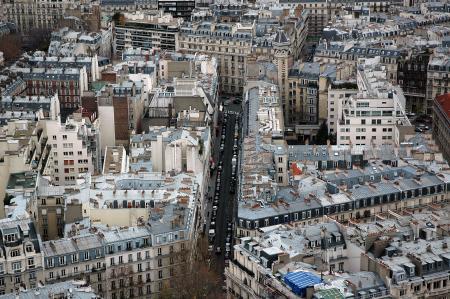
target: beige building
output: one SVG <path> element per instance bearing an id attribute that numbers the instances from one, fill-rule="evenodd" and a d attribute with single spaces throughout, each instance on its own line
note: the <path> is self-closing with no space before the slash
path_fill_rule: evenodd
<path id="1" fill-rule="evenodd" d="M 251 53 L 252 47 L 252 37 L 255 29 L 253 25 L 249 25 L 237 23 L 219 23 L 200 22 L 196 23 L 183 23 L 180 30 L 179 43 L 178 51 L 194 54 L 197 53 L 203 53 L 217 57 L 219 68 L 219 74 L 221 90 L 225 93 L 236 94 L 242 94 L 245 75 L 245 69 L 248 57 Z"/>
<path id="2" fill-rule="evenodd" d="M 42 178 L 40 179 L 37 194 L 37 199 L 30 201 L 29 206 L 37 231 L 41 236 L 43 240 L 51 240 L 63 237 L 64 235 L 64 225 L 65 221 L 64 212 L 65 204 L 64 191 L 65 193 L 64 187 L 50 185 L 46 179 Z"/>
<path id="3" fill-rule="evenodd" d="M 0 229 L 2 241 L 0 248 L 0 295 L 17 292 L 21 289 L 25 289 L 29 290 L 38 287 L 38 283 L 43 280 L 43 266 L 42 243 L 39 234 L 37 234 L 33 223 L 28 220 L 13 220 L 8 218 L 0 220 Z"/>
<path id="4" fill-rule="evenodd" d="M 28 31 L 32 29 L 51 29 L 58 23 L 60 18 L 64 15 L 66 9 L 75 2 L 66 0 L 59 2 L 55 2 L 48 0 L 36 2 L 31 0 L 18 0 L 10 1 L 2 0 L 0 8 L 8 21 L 15 23 L 20 31 Z"/>
<path id="5" fill-rule="evenodd" d="M 229 94 L 242 94 L 248 71 L 246 67 L 265 56 L 276 65 L 278 74 L 277 79 L 282 100 L 284 99 L 287 89 L 287 80 L 288 70 L 294 60 L 299 58 L 305 44 L 307 32 L 307 26 L 305 22 L 306 15 L 294 9 L 278 17 L 283 24 L 281 29 L 272 23 L 265 23 L 264 18 L 273 16 L 263 11 L 260 16 L 261 20 L 251 23 L 222 23 L 197 21 L 183 24 L 180 30 L 179 45 L 178 50 L 192 54 L 204 53 L 218 58 L 220 85 L 222 92 Z M 262 36 L 256 34 L 257 25 L 264 25 L 268 27 L 266 35 Z"/>

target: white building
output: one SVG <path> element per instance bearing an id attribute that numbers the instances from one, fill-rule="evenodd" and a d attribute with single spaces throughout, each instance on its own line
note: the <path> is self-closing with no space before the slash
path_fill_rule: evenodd
<path id="1" fill-rule="evenodd" d="M 387 77 L 387 70 L 385 66 L 380 64 L 380 57 L 360 61 L 357 72 L 357 77 L 358 93 L 345 101 L 342 108 L 342 112 L 337 123 L 337 143 L 340 145 L 366 145 L 399 144 L 406 133 L 413 133 L 413 129 L 405 113 L 405 98 L 401 89 L 397 86 L 390 84 Z"/>
<path id="2" fill-rule="evenodd" d="M 75 114 L 67 119 L 65 124 L 61 124 L 59 113 L 51 113 L 50 118 L 39 120 L 37 126 L 42 130 L 43 138 L 47 138 L 45 146 L 46 150 L 45 157 L 42 162 L 44 167 L 43 175 L 51 177 L 51 182 L 56 185 L 69 185 L 76 184 L 76 180 L 80 173 L 94 172 L 94 165 L 96 165 L 100 157 L 98 145 L 99 135 L 99 130 L 90 123 L 87 119 L 81 118 L 81 115 Z"/>
<path id="3" fill-rule="evenodd" d="M 342 110 L 343 104 L 351 95 L 356 95 L 358 91 L 356 87 L 356 83 L 352 84 L 347 82 L 343 82 L 343 84 L 339 84 L 339 82 L 335 82 L 329 86 L 328 91 L 328 103 L 327 107 L 328 111 L 327 116 L 327 126 L 330 134 L 336 134 L 338 121 L 342 114 Z"/>
<path id="4" fill-rule="evenodd" d="M 150 127 L 149 133 L 133 135 L 130 140 L 130 166 L 132 170 L 140 171 L 143 165 L 146 171 L 165 172 L 173 171 L 177 173 L 182 172 L 188 172 L 199 173 L 205 171 L 205 166 L 208 166 L 210 151 L 210 133 L 209 128 L 201 127 L 195 129 L 187 128 L 180 129 L 161 127 Z"/>

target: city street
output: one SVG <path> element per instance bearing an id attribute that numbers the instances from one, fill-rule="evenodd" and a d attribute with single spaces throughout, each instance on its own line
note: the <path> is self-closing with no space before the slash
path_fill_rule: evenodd
<path id="1" fill-rule="evenodd" d="M 240 112 L 240 104 L 230 104 L 225 107 L 223 112 L 227 111 L 231 111 L 228 115 L 227 119 L 222 121 L 222 128 L 216 141 L 214 148 L 218 153 L 218 158 L 216 161 L 216 169 L 211 184 L 212 185 L 210 195 L 214 199 L 208 206 L 207 211 L 209 214 L 206 233 L 213 227 L 215 230 L 215 236 L 212 242 L 208 243 L 214 247 L 210 250 L 211 262 L 210 266 L 215 269 L 219 274 L 223 275 L 225 264 L 225 254 L 227 239 L 227 235 L 232 236 L 231 228 L 228 223 L 232 223 L 233 210 L 235 198 L 235 194 L 230 192 L 230 188 L 237 187 L 232 184 L 232 164 L 235 130 L 235 126 L 238 116 L 235 114 Z M 221 150 L 221 144 L 223 128 L 225 128 L 225 136 L 223 150 Z M 214 217 L 213 205 L 217 205 L 217 210 Z M 215 223 L 211 228 L 211 221 Z M 217 195 L 219 201 L 215 201 Z M 216 250 L 220 247 L 220 253 Z M 217 184 L 220 184 L 217 189 Z M 232 247 L 232 240 L 230 241 Z"/>

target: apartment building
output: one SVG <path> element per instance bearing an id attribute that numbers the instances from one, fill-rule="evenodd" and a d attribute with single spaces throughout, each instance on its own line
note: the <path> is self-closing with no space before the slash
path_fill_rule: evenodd
<path id="1" fill-rule="evenodd" d="M 309 1 L 310 0 L 303 1 L 279 0 L 278 3 L 282 8 L 294 8 L 300 5 L 308 14 L 308 34 L 317 38 L 321 37 L 323 30 L 334 17 L 343 15 L 344 11 L 353 9 L 356 10 L 360 10 L 364 8 L 372 12 L 388 12 L 389 6 L 393 4 L 393 1 L 374 1 L 370 0 L 358 1 L 348 1 L 344 0 L 334 1 L 319 0 Z M 262 0 L 259 3 L 265 3 L 268 1 Z"/>
<path id="2" fill-rule="evenodd" d="M 142 132 L 142 120 L 144 113 L 144 106 L 148 98 L 148 91 L 144 88 L 145 84 L 128 80 L 113 84 L 109 84 L 104 87 L 96 97 L 98 105 L 98 114 L 99 126 L 102 133 L 100 137 L 100 142 L 102 150 L 102 156 L 106 146 L 114 146 L 122 145 L 128 149 L 130 134 L 134 131 L 138 133 Z"/>
<path id="3" fill-rule="evenodd" d="M 369 217 L 374 214 L 389 210 L 397 210 L 407 207 L 416 207 L 434 203 L 444 202 L 448 200 L 449 192 L 447 186 L 447 179 L 436 175 L 423 174 L 414 176 L 414 172 L 410 172 L 405 168 L 398 167 L 381 171 L 376 166 L 370 166 L 360 170 L 349 170 L 355 177 L 354 183 L 350 183 L 351 179 L 345 179 L 346 172 L 334 174 L 334 171 L 328 172 L 319 178 L 308 176 L 300 180 L 297 187 L 290 187 L 280 188 L 275 194 L 277 199 L 265 198 L 261 195 L 252 201 L 243 197 L 239 203 L 237 221 L 237 236 L 254 236 L 258 228 L 279 224 L 290 223 L 297 225 L 309 225 L 320 222 L 325 218 L 332 218 L 344 221 L 354 218 L 358 219 Z M 366 172 L 368 180 L 363 179 Z M 300 173 L 305 170 L 300 167 Z"/>
<path id="4" fill-rule="evenodd" d="M 276 225 L 258 229 L 257 236 L 240 238 L 238 244 L 234 246 L 233 257 L 225 271 L 228 298 L 311 298 L 316 299 L 350 297 L 363 298 L 369 293 L 371 298 L 384 298 L 389 297 L 389 284 L 380 277 L 382 274 L 360 270 L 361 249 L 357 248 L 352 228 L 334 221 L 329 221 L 323 223 L 302 228 L 298 228 L 288 225 Z M 356 233 L 366 233 L 365 229 L 376 230 L 376 225 L 369 225 L 354 223 L 357 228 Z"/>
<path id="5" fill-rule="evenodd" d="M 29 112 L 34 113 L 39 118 L 45 117 L 49 117 L 51 108 L 54 102 L 59 102 L 57 95 L 47 97 L 45 96 L 8 96 L 0 97 L 0 106 L 3 110 L 3 113 L 8 112 L 18 112 L 22 113 Z M 9 119 L 2 119 L 0 122 L 2 124 L 6 124 Z M 33 121 L 37 118 L 33 119 Z"/>
<path id="6" fill-rule="evenodd" d="M 242 16 L 238 21 L 228 22 L 198 20 L 184 23 L 181 27 L 179 45 L 179 50 L 190 54 L 203 53 L 217 57 L 219 69 L 220 87 L 223 92 L 230 94 L 242 94 L 245 83 L 245 79 L 249 71 L 248 66 L 254 64 L 262 57 L 267 58 L 277 66 L 277 82 L 279 86 L 281 97 L 287 107 L 288 95 L 288 70 L 294 59 L 299 58 L 304 46 L 306 39 L 307 26 L 305 20 L 307 16 L 303 13 L 293 10 L 288 12 L 287 16 L 278 16 L 274 14 L 265 15 L 261 12 L 254 10 L 254 20 L 249 20 Z M 260 32 L 259 28 L 266 28 Z M 236 16 L 230 16 L 234 20 Z"/>
<path id="7" fill-rule="evenodd" d="M 449 293 L 448 268 L 448 243 L 450 239 L 444 236 L 442 240 L 430 239 L 423 239 L 419 238 L 414 241 L 390 241 L 382 253 L 380 257 L 376 257 L 371 253 L 363 254 L 362 268 L 371 270 L 379 274 L 385 282 L 389 279 L 390 283 L 390 294 L 395 298 L 401 298 L 411 296 L 422 296 L 425 298 L 433 298 L 445 296 Z"/>
<path id="8" fill-rule="evenodd" d="M 129 14 L 125 14 L 125 24 L 116 24 L 113 30 L 113 46 L 115 55 L 121 55 L 122 51 L 127 47 L 138 47 L 144 50 L 151 50 L 152 48 L 156 48 L 173 51 L 177 49 L 180 27 L 182 20 L 181 18 L 174 18 L 173 15 L 160 13 L 155 15 L 141 13 Z"/>
<path id="9" fill-rule="evenodd" d="M 437 96 L 433 103 L 433 137 L 438 144 L 444 156 L 448 160 L 450 160 L 450 94 L 445 94 L 443 95 Z"/>
<path id="10" fill-rule="evenodd" d="M 82 299 L 101 299 L 91 287 L 86 285 L 86 281 L 82 280 L 73 280 L 71 281 L 66 281 L 48 285 L 41 285 L 38 290 L 34 290 L 34 295 L 39 296 L 43 298 L 67 298 L 74 297 Z M 11 299 L 16 298 L 17 294 L 12 293 L 4 295 L 1 295 L 0 298 L 5 299 Z"/>
<path id="11" fill-rule="evenodd" d="M 230 298 L 269 298 L 276 295 L 286 298 L 293 298 L 303 294 L 297 288 L 289 289 L 279 278 L 283 272 L 286 278 L 291 274 L 290 269 L 294 270 L 296 263 L 314 264 L 318 271 L 349 271 L 350 261 L 345 259 L 346 253 L 345 238 L 335 223 L 325 223 L 311 226 L 301 230 L 282 225 L 271 226 L 260 230 L 257 237 L 244 237 L 239 240 L 239 244 L 234 246 L 233 259 L 225 270 L 227 293 Z"/>
<path id="12" fill-rule="evenodd" d="M 421 141 L 412 133 L 413 138 L 405 140 L 405 146 L 409 144 L 418 146 L 406 147 L 396 150 L 399 145 L 387 144 L 375 147 L 371 145 L 327 146 L 300 146 L 286 145 L 284 141 L 266 135 L 265 127 L 269 124 L 263 118 L 258 125 L 259 116 L 257 107 L 247 106 L 257 102 L 249 97 L 248 104 L 246 99 L 244 107 L 241 159 L 239 168 L 238 207 L 235 232 L 237 236 L 254 236 L 260 228 L 278 224 L 309 225 L 322 222 L 326 218 L 344 220 L 365 218 L 388 209 L 396 211 L 405 207 L 423 206 L 435 202 L 445 202 L 448 198 L 447 178 L 445 173 L 437 175 L 421 171 L 414 167 L 398 165 L 402 157 L 414 164 L 429 163 L 424 161 L 425 156 L 419 154 L 421 145 L 429 144 L 425 141 Z M 435 161 L 445 169 L 446 162 L 436 154 L 432 154 L 429 161 Z M 269 95 L 262 93 L 266 103 L 271 102 Z M 318 176 L 315 170 L 320 170 L 323 174 Z"/>
<path id="13" fill-rule="evenodd" d="M 448 48 L 436 48 L 431 56 L 429 60 L 427 76 L 426 97 L 426 113 L 431 115 L 433 107 L 433 100 L 439 95 L 445 94 L 449 92 L 449 84 L 450 60 L 449 55 L 450 53 Z"/>
<path id="14" fill-rule="evenodd" d="M 171 14 L 174 17 L 178 18 L 182 18 L 186 20 L 189 20 L 192 12 L 195 7 L 196 2 L 195 1 L 187 0 L 178 0 L 174 1 L 166 0 L 158 0 L 158 10 L 162 10 L 165 13 Z"/>
<path id="15" fill-rule="evenodd" d="M 42 253 L 44 257 L 45 273 L 45 283 L 50 284 L 66 281 L 83 279 L 87 284 L 91 286 L 96 294 L 102 295 L 107 283 L 107 278 L 105 274 L 106 267 L 105 260 L 105 249 L 101 237 L 95 234 L 88 234 L 90 235 L 79 236 L 68 239 L 51 240 L 42 243 Z"/>
<path id="16" fill-rule="evenodd" d="M 67 27 L 62 28 L 52 32 L 50 46 L 49 44 L 48 54 L 54 56 L 74 56 L 79 55 L 92 56 L 96 55 L 110 58 L 111 56 L 112 33 L 110 28 L 105 30 L 100 28 L 95 32 L 73 30 L 73 29 Z"/>
<path id="17" fill-rule="evenodd" d="M 405 134 L 413 134 L 413 129 L 406 115 L 405 108 L 406 100 L 400 88 L 389 83 L 386 70 L 378 58 L 364 60 L 366 61 L 358 65 L 357 79 L 358 89 L 358 93 L 347 100 L 343 105 L 342 113 L 337 124 L 337 144 L 372 145 L 379 145 L 388 143 L 399 144 L 403 139 Z"/>
<path id="18" fill-rule="evenodd" d="M 149 119 L 157 124 L 162 124 L 166 123 L 170 126 L 185 127 L 206 127 L 216 125 L 218 120 L 219 112 L 219 101 L 218 97 L 219 89 L 218 63 L 216 58 L 207 55 L 168 53 L 166 52 L 160 61 L 158 73 L 159 73 L 160 83 L 159 87 L 155 88 L 153 97 L 150 102 L 148 109 Z"/>
<path id="19" fill-rule="evenodd" d="M 26 83 L 26 95 L 42 95 L 49 96 L 57 94 L 60 102 L 61 108 L 64 117 L 73 112 L 74 108 L 78 108 L 81 103 L 81 98 L 88 89 L 88 78 L 86 68 L 82 67 L 83 68 L 32 68 L 16 69 Z M 70 111 L 69 113 L 65 111 Z"/>
<path id="20" fill-rule="evenodd" d="M 327 122 L 328 132 L 331 134 L 336 134 L 337 130 L 338 123 L 340 115 L 342 115 L 343 111 L 343 106 L 350 97 L 356 95 L 358 91 L 358 87 L 356 82 L 342 81 L 340 82 L 336 81 L 331 83 L 328 87 L 327 98 L 327 111 L 328 109 L 327 118 Z"/>
<path id="21" fill-rule="evenodd" d="M 4 295 L 10 293 L 15 293 L 22 289 L 28 290 L 37 288 L 39 284 L 43 279 L 43 265 L 42 242 L 40 237 L 37 233 L 34 224 L 30 221 L 26 219 L 22 220 L 0 219 L 1 248 L 0 259 L 0 295 Z"/>
<path id="22" fill-rule="evenodd" d="M 116 12 L 149 11 L 154 11 L 158 9 L 158 5 L 156 0 L 101 0 L 100 3 L 102 9 L 102 13 L 106 15 L 111 16 Z"/>
<path id="23" fill-rule="evenodd" d="M 60 57 L 59 53 L 55 53 L 47 55 L 37 52 L 34 53 L 33 56 L 29 57 L 26 62 L 30 67 L 37 68 L 46 68 L 50 69 L 55 68 L 75 68 L 80 69 L 85 68 L 88 83 L 94 82 L 100 79 L 100 70 L 98 56 L 94 55 L 91 57 L 87 57 L 84 55 L 77 55 L 71 50 L 70 56 L 64 57 Z"/>
<path id="24" fill-rule="evenodd" d="M 406 104 L 405 108 L 408 112 L 420 114 L 421 113 L 427 113 L 426 105 L 428 105 L 426 101 L 426 93 L 428 81 L 427 80 L 428 66 L 430 57 L 433 50 L 429 48 L 420 49 L 413 48 L 398 61 L 398 73 L 397 78 L 399 86 L 402 88 L 406 100 Z"/>
<path id="25" fill-rule="evenodd" d="M 17 25 L 18 30 L 26 32 L 35 29 L 41 29 L 45 30 L 54 28 L 58 23 L 69 7 L 78 5 L 79 1 L 59 1 L 58 3 L 48 0 L 37 2 L 29 0 L 18 0 L 10 1 L 2 0 L 1 5 L 2 14 L 6 17 L 6 20 Z"/>
<path id="26" fill-rule="evenodd" d="M 207 162 L 211 144 L 210 130 L 204 127 L 184 128 L 150 127 L 148 133 L 132 135 L 130 139 L 130 166 L 134 168 L 141 163 L 151 165 L 151 170 L 158 172 L 189 172 L 200 173 L 209 166 Z"/>
<path id="27" fill-rule="evenodd" d="M 81 174 L 101 169 L 101 160 L 99 142 L 99 130 L 91 124 L 89 120 L 82 118 L 80 114 L 76 114 L 68 118 L 65 123 L 61 124 L 60 117 L 43 119 L 38 122 L 38 127 L 42 130 L 43 140 L 43 145 L 45 149 L 42 175 L 51 177 L 52 184 L 59 185 L 75 185 L 77 177 Z"/>
<path id="28" fill-rule="evenodd" d="M 13 96 L 22 94 L 26 89 L 26 84 L 20 76 L 19 76 L 15 73 L 8 70 L 3 70 L 0 76 L 0 95 L 3 96 Z"/>
<path id="29" fill-rule="evenodd" d="M 222 91 L 226 93 L 235 94 L 242 93 L 244 84 L 245 68 L 247 61 L 247 56 L 251 54 L 252 40 L 254 25 L 246 25 L 238 23 L 223 23 L 215 24 L 208 22 L 198 22 L 196 23 L 183 23 L 180 30 L 179 45 L 179 50 L 185 52 L 193 54 L 197 52 L 217 57 L 219 69 L 220 86 Z"/>
<path id="30" fill-rule="evenodd" d="M 386 49 L 373 46 L 371 44 L 364 46 L 358 44 L 353 41 L 336 42 L 322 41 L 318 44 L 314 57 L 314 62 L 325 63 L 330 63 L 339 65 L 339 63 L 345 62 L 354 64 L 354 73 L 356 71 L 356 67 L 359 59 L 362 59 L 379 57 L 381 63 L 386 66 L 387 76 L 390 83 L 397 84 L 398 68 L 398 62 L 402 55 L 401 51 L 394 49 Z M 353 72 L 345 71 L 352 74 Z M 342 77 L 346 77 L 344 73 Z"/>
<path id="31" fill-rule="evenodd" d="M 304 141 L 308 140 L 313 142 L 316 134 L 320 126 L 321 122 L 327 118 L 326 111 L 322 106 L 326 106 L 320 100 L 320 94 L 328 90 L 328 86 L 331 82 L 336 80 L 336 67 L 332 65 L 324 65 L 322 66 L 318 63 L 297 63 L 290 68 L 288 80 L 289 82 L 289 101 L 284 108 L 285 122 L 285 126 L 295 132 L 297 139 Z"/>

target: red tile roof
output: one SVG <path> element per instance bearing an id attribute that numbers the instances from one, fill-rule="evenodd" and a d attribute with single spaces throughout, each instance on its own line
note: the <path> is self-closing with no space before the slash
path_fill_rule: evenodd
<path id="1" fill-rule="evenodd" d="M 436 101 L 444 112 L 446 113 L 448 118 L 450 119 L 450 93 L 448 93 L 446 94 L 440 95 L 436 97 Z"/>

